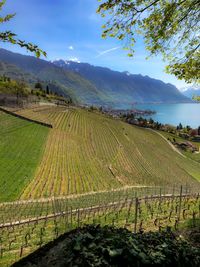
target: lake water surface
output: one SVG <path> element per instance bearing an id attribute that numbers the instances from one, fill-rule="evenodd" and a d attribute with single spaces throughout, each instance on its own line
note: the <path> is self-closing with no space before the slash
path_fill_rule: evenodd
<path id="1" fill-rule="evenodd" d="M 164 124 L 178 125 L 180 122 L 184 126 L 188 125 L 192 127 L 192 128 L 196 128 L 200 126 L 200 104 L 196 103 L 183 103 L 179 104 L 142 104 L 134 105 L 133 107 L 138 109 L 147 110 L 151 110 L 156 111 L 156 114 L 149 116 L 154 120 Z"/>

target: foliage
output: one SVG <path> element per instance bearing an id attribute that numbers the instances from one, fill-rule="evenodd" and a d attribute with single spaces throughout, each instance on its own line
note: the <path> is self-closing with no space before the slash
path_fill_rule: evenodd
<path id="1" fill-rule="evenodd" d="M 36 57 L 40 57 L 42 55 L 46 57 L 46 52 L 45 52 L 42 50 L 36 45 L 29 42 L 30 43 L 28 43 L 23 40 L 18 39 L 16 34 L 11 31 L 3 31 L 5 32 L 0 32 L 0 41 L 3 42 L 7 42 L 13 44 L 18 45 L 23 48 L 25 48 L 29 51 L 35 53 Z M 11 19 L 15 17 L 15 14 L 8 14 L 4 16 L 0 16 L 0 24 L 10 21 Z M 6 2 L 6 0 L 1 0 L 0 3 L 0 11 L 1 11 Z"/>
<path id="2" fill-rule="evenodd" d="M 30 94 L 30 89 L 28 85 L 23 82 L 12 80 L 9 77 L 3 76 L 1 77 L 0 78 L 0 93 L 9 94 L 14 94 L 18 96 L 28 96 L 26 95 Z"/>
<path id="3" fill-rule="evenodd" d="M 38 82 L 35 85 L 35 89 L 31 89 L 28 84 L 21 80 L 13 80 L 9 77 L 8 77 L 4 75 L 0 77 L 0 94 L 10 95 L 14 95 L 18 97 L 26 97 L 32 95 L 36 95 L 40 100 L 40 97 L 45 98 L 45 100 L 47 100 L 51 102 L 51 100 L 56 101 L 61 101 L 66 104 L 71 103 L 72 105 L 73 101 L 70 97 L 64 97 L 61 95 L 57 93 L 50 92 L 48 84 L 47 86 L 48 90 L 44 90 L 42 84 Z M 49 85 L 54 89 L 55 89 L 54 83 Z"/>
<path id="4" fill-rule="evenodd" d="M 192 99 L 200 102 L 200 96 L 193 96 Z"/>
<path id="5" fill-rule="evenodd" d="M 46 94 L 48 94 L 49 96 L 50 92 L 48 84 L 46 87 Z"/>
<path id="6" fill-rule="evenodd" d="M 180 195 L 168 195 L 172 193 L 189 192 L 190 187 L 184 188 L 180 191 L 180 187 L 166 188 L 158 188 L 156 188 L 123 190 L 118 191 L 95 194 L 88 194 L 76 197 L 69 197 L 34 200 L 0 203 L 0 221 L 1 251 L 0 266 L 7 266 L 21 257 L 26 255 L 64 233 L 71 230 L 86 224 L 94 223 L 102 225 L 114 225 L 118 227 L 123 227 L 132 230 L 136 228 L 136 232 L 163 229 L 167 226 L 179 228 L 185 220 L 191 219 L 192 225 L 196 225 L 199 209 L 199 199 L 197 194 L 184 197 L 180 199 Z M 135 219 L 136 210 L 134 192 L 143 197 L 138 198 L 139 204 L 137 222 Z M 198 188 L 194 188 L 194 192 L 198 192 Z M 166 196 L 160 196 L 162 191 Z M 177 225 L 177 218 L 180 219 Z"/>
<path id="7" fill-rule="evenodd" d="M 35 88 L 41 90 L 43 90 L 43 87 L 41 83 L 39 82 L 38 81 L 35 85 Z"/>
<path id="8" fill-rule="evenodd" d="M 109 266 L 140 266 L 155 266 L 159 267 L 163 266 L 167 267 L 172 266 L 192 267 L 199 266 L 200 262 L 200 249 L 197 247 L 193 247 L 185 241 L 180 240 L 171 232 L 151 232 L 134 234 L 126 229 L 120 228 L 119 229 L 109 226 L 102 227 L 93 225 L 89 225 L 81 229 L 78 229 L 62 236 L 48 245 L 25 258 L 18 263 L 14 264 L 15 267 L 20 266 L 50 266 L 53 264 L 57 266 Z"/>
<path id="9" fill-rule="evenodd" d="M 34 85 L 35 88 L 31 90 L 31 94 L 34 95 L 35 95 L 40 99 L 41 97 L 50 102 L 55 102 L 65 104 L 73 104 L 73 100 L 68 96 L 67 97 L 65 93 L 64 96 L 62 94 L 52 91 L 57 88 L 56 87 L 53 83 L 48 85 L 46 85 L 46 89 L 43 89 L 43 87 L 44 85 L 38 82 Z M 49 86 L 52 89 L 51 91 L 49 88 Z M 46 84 L 45 81 L 44 84 Z"/>
<path id="10" fill-rule="evenodd" d="M 97 11 L 99 13 L 104 17 L 107 15 L 109 19 L 105 25 L 103 25 L 103 32 L 102 37 L 114 37 L 125 41 L 125 48 L 129 50 L 129 56 L 132 57 L 134 52 L 133 48 L 138 35 L 143 35 L 147 49 L 151 55 L 163 54 L 164 58 L 169 60 L 169 64 L 167 67 L 167 71 L 175 75 L 180 79 L 183 79 L 187 82 L 200 82 L 200 57 L 199 30 L 200 2 L 197 0 L 169 0 L 171 1 L 157 0 L 107 0 L 102 2 Z"/>

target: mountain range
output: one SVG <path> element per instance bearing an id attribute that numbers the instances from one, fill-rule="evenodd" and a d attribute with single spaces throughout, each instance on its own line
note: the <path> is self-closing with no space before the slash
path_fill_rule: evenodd
<path id="1" fill-rule="evenodd" d="M 183 94 L 187 97 L 191 98 L 191 100 L 193 96 L 200 96 L 200 87 L 194 86 L 186 88 L 185 87 L 185 91 L 184 89 Z"/>
<path id="2" fill-rule="evenodd" d="M 159 80 L 153 79 L 147 76 L 131 74 L 128 72 L 120 72 L 111 70 L 107 68 L 93 66 L 89 64 L 85 63 L 80 63 L 68 61 L 61 60 L 57 60 L 52 62 L 60 67 L 64 68 L 66 70 L 74 71 L 93 83 L 98 89 L 105 94 L 109 94 L 109 96 L 112 96 L 113 101 L 119 105 L 123 105 L 134 103 L 136 102 L 141 103 L 164 103 L 185 102 L 189 100 L 182 95 L 176 87 L 171 84 L 167 83 L 167 84 Z"/>
<path id="3" fill-rule="evenodd" d="M 174 85 L 167 83 L 145 76 L 133 74 L 126 72 L 120 72 L 111 70 L 107 68 L 94 66 L 87 63 L 79 63 L 71 61 L 59 60 L 51 62 L 33 57 L 34 56 L 27 56 L 12 52 L 4 49 L 0 49 L 0 75 L 4 74 L 14 79 L 22 79 L 34 87 L 34 83 L 38 81 L 50 84 L 51 90 L 55 91 L 64 96 L 70 96 L 74 101 L 82 104 L 111 106 L 119 108 L 136 103 L 177 103 L 190 102 L 191 100 L 182 94 Z"/>

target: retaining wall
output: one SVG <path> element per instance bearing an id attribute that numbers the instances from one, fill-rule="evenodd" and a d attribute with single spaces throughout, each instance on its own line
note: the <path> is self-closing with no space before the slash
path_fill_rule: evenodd
<path id="1" fill-rule="evenodd" d="M 24 120 L 38 124 L 49 128 L 53 128 L 54 127 L 50 124 L 43 122 L 31 119 L 15 113 L 11 111 L 5 109 L 1 107 L 0 106 L 0 111 L 2 111 L 8 114 Z"/>

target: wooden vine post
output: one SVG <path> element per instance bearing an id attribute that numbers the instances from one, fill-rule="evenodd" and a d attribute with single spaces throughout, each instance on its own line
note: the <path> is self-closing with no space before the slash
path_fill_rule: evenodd
<path id="1" fill-rule="evenodd" d="M 70 208 L 70 226 L 72 230 L 73 219 L 72 216 L 73 216 L 72 213 L 72 205 Z"/>
<path id="2" fill-rule="evenodd" d="M 134 229 L 134 233 L 138 232 L 137 231 L 137 225 L 138 215 L 138 211 L 139 201 L 137 196 L 135 199 L 135 214 Z"/>
<path id="3" fill-rule="evenodd" d="M 181 213 L 182 197 L 183 189 L 181 184 L 180 192 L 179 201 L 179 205 L 178 218 L 178 223 L 180 221 Z"/>
<path id="4" fill-rule="evenodd" d="M 81 210 L 77 209 L 77 222 L 78 220 L 77 224 L 79 228 L 80 226 L 80 211 Z"/>

